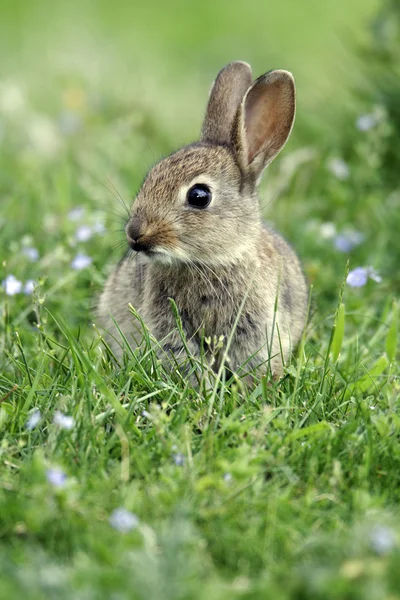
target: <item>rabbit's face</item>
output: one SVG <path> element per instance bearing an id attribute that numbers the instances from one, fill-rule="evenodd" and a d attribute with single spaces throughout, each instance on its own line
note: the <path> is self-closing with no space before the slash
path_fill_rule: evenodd
<path id="1" fill-rule="evenodd" d="M 202 144 L 194 144 L 183 149 L 162 160 L 150 171 L 133 205 L 130 218 L 126 227 L 128 243 L 135 250 L 143 252 L 152 259 L 168 263 L 179 261 L 222 265 L 234 262 L 255 244 L 260 230 L 260 212 L 253 185 L 244 182 L 240 169 L 231 151 L 227 147 Z"/>

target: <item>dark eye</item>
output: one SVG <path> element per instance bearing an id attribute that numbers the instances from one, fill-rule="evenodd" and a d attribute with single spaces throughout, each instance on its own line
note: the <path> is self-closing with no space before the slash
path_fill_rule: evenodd
<path id="1" fill-rule="evenodd" d="M 187 201 L 189 205 L 195 208 L 202 209 L 206 208 L 210 204 L 212 197 L 211 190 L 207 185 L 203 184 L 195 184 L 188 190 L 187 195 Z"/>

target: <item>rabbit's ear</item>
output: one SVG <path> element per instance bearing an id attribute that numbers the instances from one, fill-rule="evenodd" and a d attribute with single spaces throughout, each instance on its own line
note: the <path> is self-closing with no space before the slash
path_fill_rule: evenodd
<path id="1" fill-rule="evenodd" d="M 250 66 L 246 63 L 240 61 L 236 61 L 229 64 L 220 71 L 212 87 L 201 132 L 201 141 L 219 144 L 226 144 L 230 143 L 233 124 L 237 110 L 246 92 L 252 84 L 252 75 Z"/>
<path id="2" fill-rule="evenodd" d="M 282 148 L 288 139 L 293 125 L 295 114 L 295 86 L 293 76 L 289 72 L 282 70 L 276 70 L 265 74 L 258 78 L 246 93 L 238 110 L 232 132 L 231 142 L 244 172 L 249 172 L 257 178 L 261 175 L 263 169 L 272 161 Z"/>

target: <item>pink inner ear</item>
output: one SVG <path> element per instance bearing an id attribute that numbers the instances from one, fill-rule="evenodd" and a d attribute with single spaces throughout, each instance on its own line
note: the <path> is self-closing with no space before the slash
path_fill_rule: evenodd
<path id="1" fill-rule="evenodd" d="M 245 115 L 245 125 L 248 148 L 248 159 L 249 165 L 261 151 L 264 155 L 264 162 L 271 160 L 285 142 L 290 131 L 294 109 L 293 96 L 285 80 L 276 80 L 270 83 L 261 83 L 253 87 L 246 98 Z"/>

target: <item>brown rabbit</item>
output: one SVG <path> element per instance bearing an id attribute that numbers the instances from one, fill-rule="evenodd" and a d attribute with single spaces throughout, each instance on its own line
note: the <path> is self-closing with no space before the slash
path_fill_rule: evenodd
<path id="1" fill-rule="evenodd" d="M 269 368 L 279 378 L 292 349 L 298 342 L 306 322 L 307 288 L 297 255 L 282 238 L 263 224 L 256 189 L 262 172 L 283 147 L 291 131 L 295 114 L 295 84 L 290 72 L 277 70 L 264 74 L 253 82 L 249 64 L 234 61 L 221 70 L 212 88 L 199 141 L 183 148 L 157 163 L 147 176 L 134 202 L 126 228 L 128 244 L 137 253 L 133 258 L 125 258 L 110 275 L 100 300 L 99 315 L 101 323 L 110 334 L 109 341 L 115 355 L 121 355 L 123 346 L 118 328 L 133 347 L 142 339 L 142 327 L 127 306 L 132 304 L 166 355 L 182 356 L 186 353 L 169 298 L 173 299 L 178 310 L 190 353 L 217 368 L 220 364 L 205 340 L 231 336 L 227 362 L 230 370 L 251 369 L 261 365 L 264 372 Z"/>

